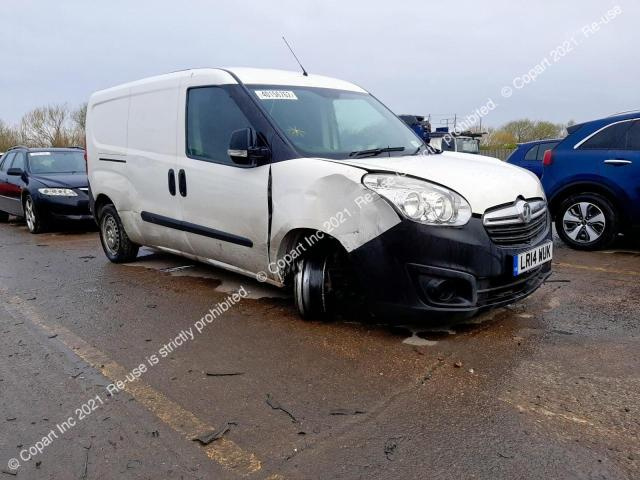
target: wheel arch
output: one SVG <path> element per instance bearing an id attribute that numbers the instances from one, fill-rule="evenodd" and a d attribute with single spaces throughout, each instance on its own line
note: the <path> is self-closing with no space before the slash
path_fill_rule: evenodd
<path id="1" fill-rule="evenodd" d="M 94 202 L 93 209 L 93 213 L 96 223 L 99 219 L 99 213 L 104 206 L 110 204 L 115 204 L 106 194 L 100 193 L 96 198 Z"/>
<path id="2" fill-rule="evenodd" d="M 581 181 L 568 184 L 563 187 L 550 198 L 549 203 L 549 208 L 554 219 L 562 202 L 571 196 L 586 193 L 591 193 L 601 195 L 610 202 L 623 218 L 626 218 L 626 212 L 622 205 L 624 198 L 624 194 L 616 192 L 615 190 L 602 183 L 587 181 Z"/>
<path id="3" fill-rule="evenodd" d="M 310 228 L 294 228 L 286 233 L 283 238 L 278 247 L 275 257 L 270 259 L 269 272 L 277 276 L 284 285 L 290 285 L 295 269 L 298 260 L 318 249 L 323 248 L 337 248 L 346 251 L 346 250 L 339 240 L 333 236 L 325 232 Z"/>

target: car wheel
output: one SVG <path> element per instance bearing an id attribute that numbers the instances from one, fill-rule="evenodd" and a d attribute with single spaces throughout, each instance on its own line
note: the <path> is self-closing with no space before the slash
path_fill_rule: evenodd
<path id="1" fill-rule="evenodd" d="M 23 204 L 25 219 L 28 230 L 33 234 L 43 233 L 48 228 L 48 223 L 44 215 L 40 212 L 31 196 L 27 194 L 24 200 L 24 204 Z"/>
<path id="2" fill-rule="evenodd" d="M 311 253 L 303 258 L 297 265 L 297 270 L 294 277 L 294 297 L 296 307 L 301 317 L 306 320 L 327 319 L 329 311 L 328 306 L 329 279 L 327 266 L 329 259 L 329 255 L 321 251 L 311 252 Z"/>
<path id="3" fill-rule="evenodd" d="M 9 220 L 9 214 L 4 212 L 0 212 L 0 223 L 7 223 Z"/>
<path id="4" fill-rule="evenodd" d="M 114 206 L 110 204 L 102 208 L 99 216 L 100 238 L 103 249 L 109 260 L 115 263 L 120 263 L 133 261 L 137 257 L 139 246 L 131 241 L 127 235 L 117 211 Z"/>
<path id="5" fill-rule="evenodd" d="M 609 200 L 600 195 L 592 193 L 585 193 L 572 196 L 564 200 L 557 211 L 555 223 L 558 234 L 565 243 L 572 248 L 580 250 L 596 250 L 604 248 L 611 244 L 617 233 L 619 220 L 615 208 Z"/>

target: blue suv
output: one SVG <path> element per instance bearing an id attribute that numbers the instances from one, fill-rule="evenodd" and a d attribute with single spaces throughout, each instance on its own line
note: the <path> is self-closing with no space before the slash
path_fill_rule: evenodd
<path id="1" fill-rule="evenodd" d="M 542 181 L 559 236 L 572 248 L 583 250 L 594 250 L 606 247 L 621 233 L 628 231 L 631 227 L 640 225 L 640 111 L 587 122 L 569 127 L 567 136 L 555 148 L 544 151 Z"/>
<path id="2" fill-rule="evenodd" d="M 562 139 L 546 139 L 544 140 L 539 140 L 518 144 L 518 147 L 507 158 L 506 162 L 529 170 L 534 173 L 541 179 L 543 171 L 543 156 L 545 151 L 553 149 Z"/>

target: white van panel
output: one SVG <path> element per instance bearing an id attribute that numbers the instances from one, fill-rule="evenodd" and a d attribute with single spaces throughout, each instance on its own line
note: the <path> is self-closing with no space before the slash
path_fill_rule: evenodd
<path id="1" fill-rule="evenodd" d="M 363 186 L 361 180 L 366 171 L 338 162 L 309 158 L 303 158 L 274 163 L 272 167 L 273 186 L 272 190 L 273 208 L 271 255 L 272 262 L 277 259 L 281 243 L 287 233 L 294 229 L 303 228 L 321 231 L 337 239 L 348 252 L 353 250 L 378 236 L 399 223 L 400 218 L 391 205 L 374 192 Z"/>
<path id="2" fill-rule="evenodd" d="M 122 92 L 122 96 L 115 97 L 89 104 L 87 118 L 91 118 L 91 125 L 87 125 L 87 137 L 89 145 L 95 148 L 95 153 L 104 154 L 126 154 L 127 136 L 127 119 L 130 99 L 128 89 Z"/>

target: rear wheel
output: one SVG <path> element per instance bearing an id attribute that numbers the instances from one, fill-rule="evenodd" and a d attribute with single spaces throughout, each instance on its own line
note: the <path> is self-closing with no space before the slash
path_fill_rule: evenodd
<path id="1" fill-rule="evenodd" d="M 100 209 L 99 218 L 100 238 L 103 249 L 109 260 L 115 263 L 120 263 L 133 261 L 137 256 L 139 247 L 136 243 L 131 242 L 125 231 L 117 211 L 113 205 L 109 204 Z"/>
<path id="2" fill-rule="evenodd" d="M 7 223 L 9 220 L 9 214 L 4 212 L 0 212 L 0 223 Z"/>
<path id="3" fill-rule="evenodd" d="M 48 227 L 48 223 L 46 218 L 37 207 L 32 197 L 27 194 L 24 200 L 23 209 L 24 207 L 25 220 L 29 231 L 33 234 L 38 234 L 44 232 Z"/>
<path id="4" fill-rule="evenodd" d="M 609 200 L 600 195 L 592 193 L 586 193 L 571 196 L 562 202 L 556 216 L 556 228 L 559 235 L 564 242 L 572 248 L 580 250 L 596 250 L 605 248 L 612 243 L 615 238 L 618 228 L 619 219 L 615 208 Z"/>

